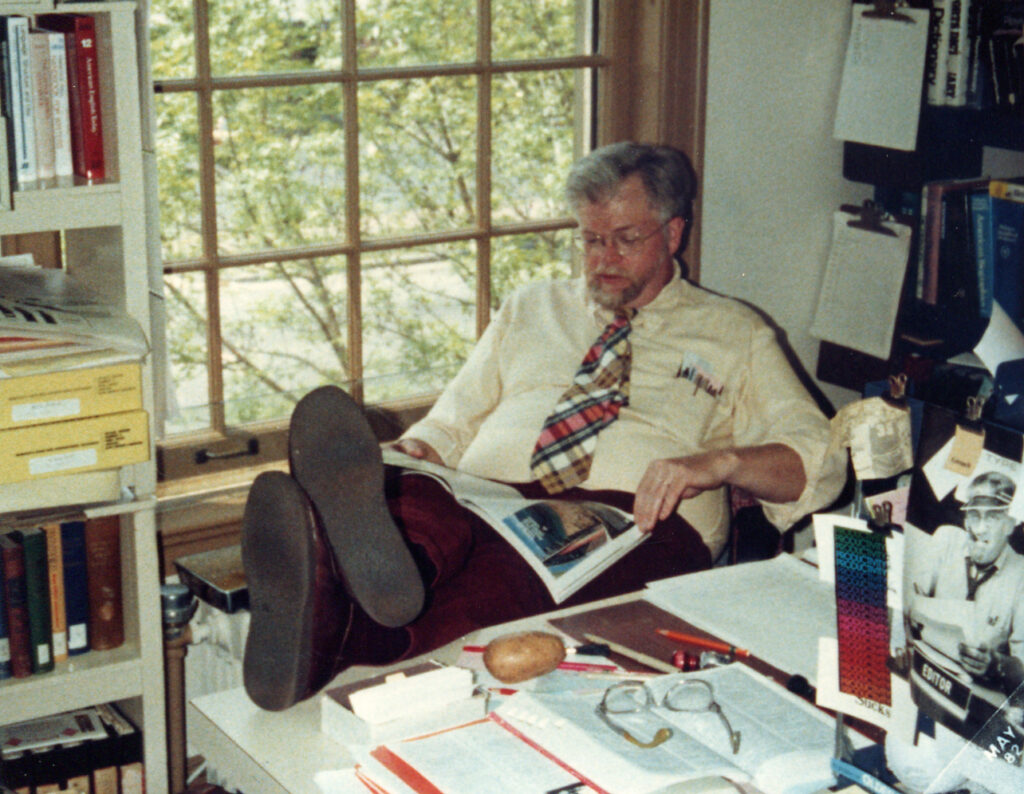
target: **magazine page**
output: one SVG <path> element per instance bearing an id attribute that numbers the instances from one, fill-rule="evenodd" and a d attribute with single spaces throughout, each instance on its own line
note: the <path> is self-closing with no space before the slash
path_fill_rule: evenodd
<path id="1" fill-rule="evenodd" d="M 573 502 L 556 499 L 532 500 L 524 498 L 515 488 L 410 457 L 394 450 L 385 449 L 384 462 L 432 476 L 447 486 L 460 503 L 483 518 L 515 548 L 544 582 L 556 602 L 561 602 L 644 540 L 646 535 L 638 529 L 629 514 L 596 502 Z"/>
<path id="2" fill-rule="evenodd" d="M 1019 676 L 1024 660 L 1024 538 L 1020 529 L 1024 516 L 1024 494 L 1017 493 L 1022 469 L 1022 433 L 990 423 L 968 428 L 952 411 L 926 404 L 908 506 L 903 591 L 903 616 L 906 628 L 906 674 L 916 709 L 962 740 L 966 749 L 950 759 L 950 764 L 971 764 L 959 772 L 997 792 L 1022 789 L 1021 750 L 1024 745 L 1024 689 Z M 1006 790 L 997 781 L 1009 777 L 1016 782 Z"/>

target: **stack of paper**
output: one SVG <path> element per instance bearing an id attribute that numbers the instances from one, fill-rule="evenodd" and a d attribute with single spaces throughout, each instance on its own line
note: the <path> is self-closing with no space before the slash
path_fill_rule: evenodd
<path id="1" fill-rule="evenodd" d="M 131 361 L 141 360 L 149 350 L 146 336 L 139 324 L 120 308 L 104 301 L 90 289 L 59 269 L 17 264 L 0 264 L 0 377 L 45 373 Z"/>

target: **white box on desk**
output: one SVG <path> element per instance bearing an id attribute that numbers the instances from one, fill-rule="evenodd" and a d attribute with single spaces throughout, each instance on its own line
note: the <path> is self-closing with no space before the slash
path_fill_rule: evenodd
<path id="1" fill-rule="evenodd" d="M 472 670 L 424 663 L 393 673 L 329 689 L 321 697 L 321 732 L 344 744 L 379 743 L 414 736 L 485 717 L 487 698 L 482 694 L 476 696 Z"/>

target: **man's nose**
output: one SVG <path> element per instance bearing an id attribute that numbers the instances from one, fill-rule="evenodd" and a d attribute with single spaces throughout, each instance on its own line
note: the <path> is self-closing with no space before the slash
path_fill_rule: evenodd
<path id="1" fill-rule="evenodd" d="M 600 262 L 605 263 L 618 264 L 624 259 L 619 251 L 618 246 L 613 240 L 605 243 L 601 250 L 600 257 Z"/>

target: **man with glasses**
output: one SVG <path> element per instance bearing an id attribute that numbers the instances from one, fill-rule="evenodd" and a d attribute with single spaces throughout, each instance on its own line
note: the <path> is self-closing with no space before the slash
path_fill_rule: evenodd
<path id="1" fill-rule="evenodd" d="M 408 455 L 515 486 L 528 497 L 602 501 L 630 512 L 648 539 L 575 594 L 564 606 L 640 589 L 647 581 L 709 567 L 725 545 L 730 517 L 726 486 L 743 489 L 760 502 L 769 520 L 781 529 L 834 500 L 845 480 L 845 459 L 828 452 L 829 425 L 789 365 L 772 328 L 748 307 L 686 282 L 681 257 L 692 220 L 696 178 L 685 154 L 669 148 L 620 142 L 580 159 L 568 176 L 567 195 L 578 222 L 585 270 L 581 278 L 528 285 L 507 298 L 459 372 L 428 413 L 393 446 Z M 289 443 L 291 475 L 260 476 L 252 487 L 243 527 L 243 546 L 253 617 L 245 658 L 246 689 L 260 706 L 280 709 L 316 691 L 346 665 L 385 663 L 429 650 L 477 628 L 549 610 L 555 606 L 545 587 L 509 545 L 433 480 L 383 470 L 375 441 L 357 407 L 339 390 L 326 386 L 307 395 L 293 413 Z"/>
<path id="2" fill-rule="evenodd" d="M 912 580 L 914 600 L 910 603 L 910 620 L 916 624 L 915 615 L 924 611 L 927 598 L 967 602 L 963 639 L 958 642 L 954 653 L 961 667 L 975 680 L 1010 695 L 1024 682 L 1024 559 L 1009 543 L 1017 522 L 1008 512 L 1015 492 L 1015 482 L 1002 472 L 990 471 L 976 476 L 968 486 L 963 510 L 964 528 L 944 524 L 937 528 L 928 547 L 928 558 L 914 561 L 917 568 Z M 914 628 L 923 641 L 942 647 L 942 640 L 933 638 L 937 630 L 925 623 Z"/>

